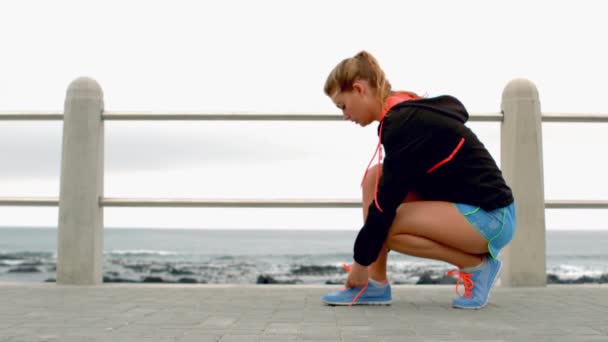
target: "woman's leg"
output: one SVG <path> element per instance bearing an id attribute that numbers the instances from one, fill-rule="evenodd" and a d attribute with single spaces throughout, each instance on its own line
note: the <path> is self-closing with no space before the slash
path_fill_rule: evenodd
<path id="1" fill-rule="evenodd" d="M 385 245 L 381 251 L 377 260 L 368 267 L 369 277 L 375 280 L 382 281 L 386 280 L 386 265 L 388 248 L 409 255 L 445 261 L 461 268 L 478 265 L 483 260 L 483 256 L 487 251 L 487 242 L 469 223 L 455 207 L 451 202 L 421 201 L 409 194 L 405 202 L 398 208 L 396 216 L 389 231 Z M 376 173 L 381 171 L 381 167 L 375 166 L 370 169 L 363 185 L 363 208 L 364 220 L 367 216 L 368 208 L 374 197 Z"/>
<path id="2" fill-rule="evenodd" d="M 363 182 L 362 191 L 363 223 L 366 219 L 368 214 L 369 205 L 373 202 L 374 197 L 376 174 L 381 171 L 381 165 L 375 165 L 369 169 Z M 386 270 L 386 266 L 388 254 L 388 250 L 385 244 L 382 248 L 376 261 L 368 267 L 369 278 L 382 282 L 387 281 Z"/>
<path id="3" fill-rule="evenodd" d="M 483 260 L 483 256 L 487 253 L 487 242 L 478 231 L 474 228 L 469 223 L 452 203 L 436 201 L 420 201 L 404 203 L 399 207 L 388 235 L 386 245 L 391 249 L 408 255 L 445 261 L 461 268 L 479 265 Z"/>

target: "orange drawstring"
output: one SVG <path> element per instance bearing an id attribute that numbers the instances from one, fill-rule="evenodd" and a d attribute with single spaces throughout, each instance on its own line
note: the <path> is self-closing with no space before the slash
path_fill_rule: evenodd
<path id="1" fill-rule="evenodd" d="M 372 157 L 369 162 L 360 185 L 362 186 L 366 178 L 369 171 L 371 165 L 376 155 L 378 155 L 377 165 L 380 165 L 382 158 L 382 127 L 384 122 L 384 118 L 380 123 L 379 134 L 379 138 L 377 146 L 375 151 Z M 378 188 L 380 176 L 380 172 L 379 169 L 376 174 L 374 193 L 374 202 L 378 211 L 383 212 L 379 204 L 377 196 L 378 192 Z"/>
<path id="2" fill-rule="evenodd" d="M 456 285 L 456 294 L 460 295 L 458 288 L 462 280 L 465 290 L 464 296 L 468 298 L 471 298 L 473 287 L 474 289 L 474 281 L 471 279 L 472 273 L 462 272 L 458 270 L 452 270 L 447 273 L 449 276 L 458 275 L 458 279 Z"/>
<path id="3" fill-rule="evenodd" d="M 375 151 L 367 167 L 362 180 L 361 185 L 362 187 L 370 167 L 376 155 L 378 155 L 377 163 L 378 167 L 382 161 L 382 130 L 385 117 L 388 112 L 396 105 L 402 102 L 413 100 L 417 100 L 421 98 L 420 97 L 410 92 L 397 92 L 387 98 L 383 110 L 380 115 L 379 140 Z M 376 172 L 376 176 L 374 194 L 374 202 L 377 209 L 381 212 L 383 212 L 379 204 L 377 196 L 380 176 L 380 172 Z"/>

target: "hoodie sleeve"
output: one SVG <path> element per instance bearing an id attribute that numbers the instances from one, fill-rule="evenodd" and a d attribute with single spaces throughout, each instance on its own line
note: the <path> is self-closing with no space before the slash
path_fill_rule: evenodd
<path id="1" fill-rule="evenodd" d="M 383 143 L 386 154 L 383 164 L 382 174 L 377 191 L 377 199 L 382 211 L 378 209 L 373 201 L 369 207 L 368 216 L 355 241 L 354 250 L 354 260 L 361 265 L 367 266 L 376 260 L 385 241 L 390 227 L 395 217 L 396 210 L 408 193 L 412 190 L 414 185 L 430 166 L 423 154 L 424 149 L 431 135 L 426 134 L 419 129 L 407 129 L 411 124 L 394 124 L 385 125 Z"/>

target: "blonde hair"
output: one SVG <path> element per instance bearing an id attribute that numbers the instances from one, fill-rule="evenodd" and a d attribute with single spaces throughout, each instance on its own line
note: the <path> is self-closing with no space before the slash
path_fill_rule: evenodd
<path id="1" fill-rule="evenodd" d="M 384 72 L 375 57 L 364 49 L 354 56 L 343 60 L 335 66 L 327 78 L 324 88 L 324 91 L 327 96 L 331 96 L 338 91 L 340 92 L 352 90 L 354 82 L 360 80 L 367 81 L 374 91 L 379 102 L 383 105 L 392 92 L 391 84 L 387 79 Z M 405 92 L 416 98 L 419 98 L 418 94 L 407 91 Z"/>

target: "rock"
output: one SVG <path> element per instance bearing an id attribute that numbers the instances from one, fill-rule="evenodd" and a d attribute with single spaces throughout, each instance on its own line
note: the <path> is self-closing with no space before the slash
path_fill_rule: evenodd
<path id="1" fill-rule="evenodd" d="M 424 272 L 420 277 L 416 284 L 456 284 L 457 280 L 452 277 L 445 275 L 441 277 L 432 277 L 432 273 L 430 272 Z"/>
<path id="2" fill-rule="evenodd" d="M 550 284 L 562 284 L 564 283 L 557 275 L 553 274 L 547 274 L 547 283 Z"/>
<path id="3" fill-rule="evenodd" d="M 596 283 L 600 280 L 598 278 L 594 278 L 587 276 L 583 276 L 574 280 L 575 285 L 576 284 L 592 283 Z"/>
<path id="4" fill-rule="evenodd" d="M 173 275 L 194 275 L 195 273 L 189 270 L 185 269 L 170 268 L 170 274 Z"/>
<path id="5" fill-rule="evenodd" d="M 39 273 L 41 272 L 38 268 L 34 267 L 19 267 L 8 270 L 8 273 Z"/>
<path id="6" fill-rule="evenodd" d="M 104 276 L 103 278 L 103 282 L 106 283 L 136 283 L 136 281 L 135 280 L 122 278 L 116 277 L 112 277 Z"/>
<path id="7" fill-rule="evenodd" d="M 575 279 L 562 279 L 558 276 L 554 274 L 547 274 L 547 284 L 578 284 L 601 283 L 608 283 L 608 274 L 604 274 L 598 278 L 594 277 L 587 276 L 585 275 Z"/>
<path id="8" fill-rule="evenodd" d="M 185 283 L 192 284 L 197 283 L 199 282 L 195 279 L 191 278 L 180 278 L 178 281 L 178 283 Z"/>
<path id="9" fill-rule="evenodd" d="M 435 281 L 434 283 L 430 273 L 422 273 L 424 274 L 420 275 L 419 280 L 415 283 L 418 284 L 435 284 Z"/>
<path id="10" fill-rule="evenodd" d="M 272 276 L 264 275 L 259 275 L 257 279 L 256 284 L 277 284 L 278 282 Z"/>
<path id="11" fill-rule="evenodd" d="M 314 265 L 308 266 L 304 265 L 300 265 L 299 267 L 291 270 L 291 273 L 295 275 L 329 275 L 337 273 L 341 271 L 345 272 L 343 269 L 338 267 L 329 265 L 325 266 Z"/>
<path id="12" fill-rule="evenodd" d="M 142 280 L 143 283 L 167 283 L 169 282 L 164 280 L 160 277 L 149 276 L 145 277 Z"/>
<path id="13" fill-rule="evenodd" d="M 134 265 L 123 265 L 124 268 L 130 269 L 136 272 L 146 272 L 148 269 L 148 265 L 132 264 Z"/>
<path id="14" fill-rule="evenodd" d="M 457 279 L 454 279 L 453 277 L 445 275 L 444 275 L 440 278 L 438 278 L 438 284 L 447 285 L 452 285 L 457 283 Z"/>
<path id="15" fill-rule="evenodd" d="M 259 275 L 257 279 L 256 284 L 294 284 L 298 281 L 294 280 L 280 281 L 269 275 Z"/>

